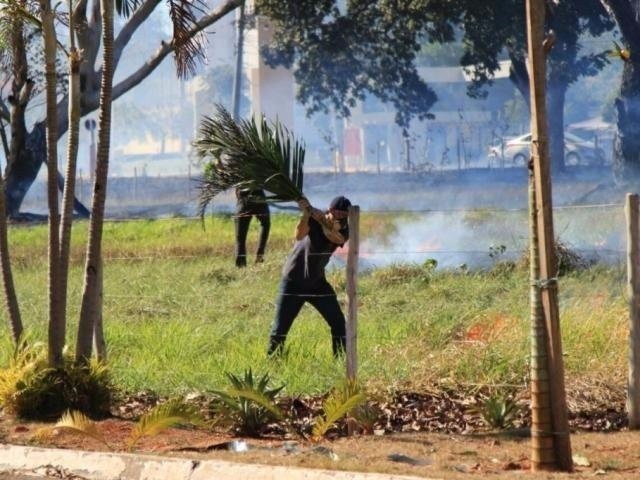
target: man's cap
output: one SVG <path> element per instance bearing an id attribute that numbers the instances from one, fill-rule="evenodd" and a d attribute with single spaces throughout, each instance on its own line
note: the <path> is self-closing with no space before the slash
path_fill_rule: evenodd
<path id="1" fill-rule="evenodd" d="M 348 212 L 349 207 L 352 205 L 349 199 L 343 196 L 337 196 L 330 202 L 329 209 L 341 211 Z"/>

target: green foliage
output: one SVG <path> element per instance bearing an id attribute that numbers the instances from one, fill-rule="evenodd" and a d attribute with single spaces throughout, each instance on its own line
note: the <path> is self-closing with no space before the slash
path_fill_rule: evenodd
<path id="1" fill-rule="evenodd" d="M 225 371 L 240 373 L 251 367 L 255 373 L 269 371 L 274 385 L 286 384 L 287 394 L 294 395 L 328 391 L 344 375 L 333 359 L 327 327 L 313 308 L 303 308 L 287 339 L 288 356 L 275 364 L 264 355 L 281 271 L 297 216 L 274 213 L 266 262 L 240 271 L 233 264 L 234 222 L 228 215 L 206 215 L 207 230 L 202 229 L 199 219 L 165 219 L 106 223 L 104 235 L 104 255 L 110 261 L 104 277 L 106 333 L 109 340 L 109 370 L 117 386 L 129 392 L 150 389 L 168 398 L 185 391 L 224 390 L 228 383 Z M 428 283 L 422 280 L 425 271 L 419 264 L 405 271 L 391 266 L 362 273 L 358 279 L 359 314 L 368 321 L 358 335 L 359 377 L 369 392 L 386 391 L 390 388 L 416 388 L 441 382 L 499 384 L 520 383 L 527 371 L 530 344 L 528 268 L 521 268 L 497 277 L 486 271 L 471 271 L 467 274 L 438 267 Z M 601 265 L 577 271 L 560 279 L 559 299 L 567 375 L 585 380 L 614 377 L 623 384 L 628 344 L 628 311 L 624 257 L 621 264 Z M 46 338 L 47 274 L 40 266 L 46 257 L 46 226 L 11 227 L 10 232 L 18 295 L 26 306 L 27 330 L 34 342 Z M 558 230 L 570 239 L 582 231 L 588 241 L 600 242 L 610 231 L 624 233 L 623 208 L 558 210 Z M 74 227 L 70 284 L 69 318 L 76 318 L 82 289 L 84 248 L 87 222 L 78 222 Z M 0 324 L 0 367 L 7 367 L 13 360 L 6 317 Z M 487 342 L 466 342 L 466 332 L 478 323 L 488 327 Z M 344 299 L 344 271 L 339 267 L 328 276 L 340 299 Z M 487 242 L 478 244 L 485 259 L 489 243 L 505 243 L 512 235 L 502 229 Z M 512 225 L 526 232 L 526 215 L 506 215 Z M 248 242 L 257 237 L 257 225 L 252 224 Z"/>
<path id="2" fill-rule="evenodd" d="M 323 408 L 324 416 L 316 420 L 312 430 L 312 434 L 314 438 L 322 438 L 335 423 L 366 402 L 367 397 L 356 383 L 347 381 L 341 385 L 334 388 L 331 393 L 327 396 L 323 403 Z"/>
<path id="3" fill-rule="evenodd" d="M 374 2 L 367 0 L 348 1 L 342 9 L 336 1 L 299 0 L 295 2 L 284 2 L 277 0 L 260 0 L 256 5 L 256 12 L 269 18 L 275 30 L 272 44 L 265 54 L 266 61 L 271 65 L 295 66 L 294 74 L 298 85 L 297 95 L 309 113 L 328 111 L 331 106 L 340 116 L 348 117 L 356 103 L 370 94 L 395 107 L 397 122 L 405 127 L 413 116 L 423 119 L 433 117 L 428 112 L 436 100 L 436 95 L 425 83 L 417 72 L 415 59 L 424 38 L 453 40 L 454 32 L 450 22 L 433 21 L 432 13 L 435 8 L 427 8 L 423 2 Z M 443 2 L 441 10 L 451 11 L 448 2 Z"/>
<path id="4" fill-rule="evenodd" d="M 285 385 L 275 388 L 269 388 L 270 378 L 266 372 L 259 380 L 253 376 L 252 369 L 244 371 L 244 376 L 240 377 L 230 373 L 226 374 L 232 386 L 224 391 L 213 392 L 219 397 L 212 403 L 212 410 L 218 417 L 218 423 L 232 425 L 239 433 L 252 436 L 259 436 L 263 428 L 269 423 L 283 418 L 282 413 L 275 401 L 279 393 Z"/>
<path id="5" fill-rule="evenodd" d="M 228 189 L 237 188 L 250 192 L 260 188 L 272 193 L 265 198 L 267 202 L 295 201 L 302 197 L 303 173 L 305 149 L 302 143 L 294 138 L 279 121 L 269 122 L 263 117 L 258 125 L 254 119 L 236 122 L 231 115 L 222 105 L 217 105 L 215 117 L 205 117 L 201 122 L 199 136 L 193 144 L 199 159 L 211 161 L 205 168 L 205 173 L 200 187 L 199 210 L 202 217 L 208 204 L 220 193 Z"/>
<path id="6" fill-rule="evenodd" d="M 497 394 L 492 394 L 481 403 L 477 408 L 471 409 L 472 412 L 480 415 L 483 420 L 489 427 L 497 429 L 506 429 L 513 428 L 514 422 L 517 418 L 520 412 L 520 408 L 516 402 L 509 396 Z"/>
<path id="7" fill-rule="evenodd" d="M 84 366 L 75 365 L 72 356 L 65 352 L 64 364 L 62 369 L 50 369 L 47 364 L 46 351 L 43 344 L 34 344 L 18 350 L 8 367 L 0 370 L 0 402 L 5 411 L 22 418 L 35 419 L 48 419 L 58 417 L 67 409 L 76 409 L 93 416 L 107 415 L 113 396 L 114 389 L 107 368 L 95 360 Z"/>

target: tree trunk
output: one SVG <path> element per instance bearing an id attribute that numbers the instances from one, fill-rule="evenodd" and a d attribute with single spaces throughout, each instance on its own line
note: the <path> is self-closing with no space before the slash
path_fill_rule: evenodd
<path id="1" fill-rule="evenodd" d="M 617 182 L 621 184 L 634 184 L 637 191 L 637 185 L 640 180 L 640 53 L 635 55 L 632 49 L 631 54 L 633 59 L 624 63 L 622 82 L 619 95 L 615 101 L 617 116 L 617 136 L 614 145 L 614 172 Z"/>
<path id="2" fill-rule="evenodd" d="M 530 105 L 530 98 L 529 79 L 525 60 L 520 52 L 513 52 L 509 51 L 509 58 L 511 62 L 509 73 L 509 78 L 521 95 L 528 108 Z"/>
<path id="3" fill-rule="evenodd" d="M 242 84 L 242 76 L 244 41 L 245 17 L 245 9 L 244 0 L 243 0 L 238 8 L 239 8 L 239 16 L 237 24 L 237 30 L 236 61 L 234 74 L 232 98 L 232 113 L 234 120 L 238 121 L 240 118 L 240 107 Z"/>
<path id="4" fill-rule="evenodd" d="M 11 118 L 11 137 L 10 144 L 7 148 L 3 127 L 3 147 L 9 150 L 7 157 L 7 171 L 10 167 L 9 160 L 13 158 L 12 153 L 16 151 L 18 143 L 24 138 L 26 133 L 25 122 L 25 112 L 27 100 L 30 96 L 33 83 L 28 81 L 25 49 L 24 48 L 23 23 L 21 17 L 17 17 L 13 19 L 10 33 L 13 59 L 12 70 L 12 87 Z M 7 215 L 5 198 L 5 185 L 0 174 L 0 267 L 2 271 L 3 289 L 12 338 L 16 347 L 18 346 L 23 332 L 23 326 L 13 278 L 8 243 Z"/>
<path id="5" fill-rule="evenodd" d="M 566 87 L 567 86 L 551 82 L 548 85 L 547 98 L 548 126 L 549 130 L 549 150 L 552 172 L 557 172 L 565 170 L 564 153 L 564 110 Z"/>
<path id="6" fill-rule="evenodd" d="M 81 52 L 76 48 L 75 37 L 75 27 L 73 15 L 69 16 L 69 35 L 70 43 L 69 66 L 69 102 L 68 111 L 69 133 L 67 147 L 66 181 L 64 182 L 62 215 L 60 227 L 60 248 L 59 315 L 66 320 L 66 303 L 67 297 L 71 231 L 73 216 L 74 192 L 75 188 L 77 159 L 79 139 L 80 107 L 80 78 L 79 73 L 82 56 Z M 69 0 L 69 11 L 73 11 L 73 0 Z"/>
<path id="7" fill-rule="evenodd" d="M 46 125 L 47 163 L 48 167 L 47 184 L 49 215 L 49 240 L 48 244 L 49 270 L 49 342 L 48 356 L 50 367 L 57 368 L 62 366 L 66 331 L 65 319 L 60 317 L 59 296 L 60 249 L 59 244 L 59 216 L 57 174 L 57 100 L 56 96 L 57 78 L 55 66 L 57 43 L 54 21 L 54 12 L 51 8 L 50 0 L 40 0 L 45 60 L 46 102 L 46 109 L 47 121 Z"/>
<path id="8" fill-rule="evenodd" d="M 96 319 L 96 322 L 94 327 L 93 344 L 96 354 L 97 359 L 102 363 L 106 363 L 107 359 L 107 354 L 106 341 L 104 336 L 103 317 L 102 313 L 103 311 L 103 266 L 101 262 L 100 267 L 100 272 L 98 276 L 99 281 L 98 284 L 98 308 L 100 313 Z"/>
<path id="9" fill-rule="evenodd" d="M 109 163 L 112 90 L 112 84 L 114 65 L 113 38 L 113 0 L 101 0 L 102 29 L 103 43 L 103 71 L 100 95 L 99 134 L 98 132 L 97 161 L 93 197 L 92 214 L 91 214 L 85 271 L 85 279 L 79 325 L 76 352 L 76 363 L 85 363 L 90 359 L 95 328 L 101 315 L 100 291 L 102 270 L 102 260 L 101 247 Z"/>

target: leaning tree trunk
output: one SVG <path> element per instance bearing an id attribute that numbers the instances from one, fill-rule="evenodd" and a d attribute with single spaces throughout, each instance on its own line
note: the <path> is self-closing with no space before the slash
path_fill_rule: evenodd
<path id="1" fill-rule="evenodd" d="M 87 251 L 84 286 L 78 331 L 76 354 L 76 363 L 86 363 L 91 357 L 95 327 L 101 315 L 100 289 L 102 281 L 102 235 L 109 163 L 111 117 L 112 85 L 114 65 L 113 44 L 113 14 L 114 9 L 113 0 L 101 0 L 102 29 L 103 45 L 103 71 L 100 95 L 99 134 L 98 132 L 97 161 Z"/>
<path id="2" fill-rule="evenodd" d="M 615 181 L 624 186 L 628 185 L 636 189 L 640 178 L 640 19 L 640 4 L 634 0 L 601 0 L 606 9 L 615 20 L 624 40 L 623 47 L 630 57 L 621 58 L 624 62 L 622 79 L 619 94 L 615 101 L 617 116 L 617 130 L 615 139 L 613 156 L 614 164 L 613 168 Z"/>
<path id="3" fill-rule="evenodd" d="M 36 123 L 30 132 L 25 132 L 23 136 L 24 142 L 20 143 L 16 151 L 15 158 L 7 168 L 6 173 L 5 197 L 8 215 L 14 218 L 19 216 L 21 207 L 30 187 L 34 182 L 46 157 L 46 121 Z M 74 198 L 74 210 L 83 217 L 89 217 L 90 212 L 78 199 Z M 58 173 L 57 178 L 58 187 L 62 190 L 64 183 L 62 176 Z"/>
<path id="4" fill-rule="evenodd" d="M 12 48 L 12 83 L 11 122 L 10 126 L 11 134 L 10 144 L 6 146 L 6 139 L 3 126 L 3 143 L 7 159 L 7 173 L 12 166 L 8 160 L 17 158 L 14 155 L 18 150 L 26 135 L 25 116 L 26 107 L 32 91 L 33 82 L 29 82 L 24 37 L 24 24 L 21 16 L 15 16 L 11 26 L 10 37 Z M 0 240 L 0 265 L 2 272 L 3 286 L 5 299 L 13 341 L 17 347 L 23 332 L 23 327 L 12 273 L 8 242 L 8 234 L 5 189 L 5 185 L 0 174 L 1 187 L 0 192 Z"/>
<path id="5" fill-rule="evenodd" d="M 54 21 L 54 12 L 51 7 L 50 0 L 40 0 L 40 6 L 41 10 L 45 60 L 46 98 L 46 109 L 47 121 L 46 130 L 48 175 L 47 176 L 49 239 L 48 245 L 49 267 L 49 366 L 53 368 L 61 367 L 63 362 L 63 353 L 66 331 L 65 319 L 60 317 L 59 298 L 59 274 L 60 268 L 58 191 L 57 182 L 57 101 L 56 96 L 57 78 L 55 66 L 57 43 Z"/>
<path id="6" fill-rule="evenodd" d="M 622 81 L 619 95 L 615 101 L 617 116 L 617 133 L 614 145 L 614 172 L 617 182 L 621 184 L 635 183 L 636 187 L 640 179 L 640 52 L 631 50 L 631 59 L 624 64 Z"/>

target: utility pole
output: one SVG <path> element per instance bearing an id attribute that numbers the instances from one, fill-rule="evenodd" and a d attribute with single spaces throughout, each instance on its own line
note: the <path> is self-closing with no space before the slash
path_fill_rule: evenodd
<path id="1" fill-rule="evenodd" d="M 553 39 L 552 35 L 545 37 L 544 31 L 545 13 L 545 0 L 526 0 L 531 110 L 531 126 L 532 142 L 531 147 L 535 203 L 538 235 L 537 244 L 540 259 L 539 270 L 539 278 L 534 282 L 540 291 L 544 321 L 544 342 L 546 346 L 547 367 L 549 390 L 546 401 L 551 413 L 551 431 L 543 432 L 532 431 L 532 435 L 544 436 L 552 439 L 556 465 L 544 462 L 532 462 L 532 469 L 548 470 L 555 468 L 564 471 L 571 471 L 573 467 L 567 411 L 561 336 L 559 323 L 557 275 L 557 261 L 555 253 L 552 204 L 545 87 L 546 81 L 546 52 L 551 46 Z"/>
<path id="2" fill-rule="evenodd" d="M 243 52 L 244 42 L 245 14 L 245 1 L 242 1 L 239 7 L 239 13 L 237 25 L 237 30 L 236 61 L 234 77 L 232 100 L 232 111 L 233 119 L 237 121 L 240 119 L 240 105 L 242 81 Z"/>

